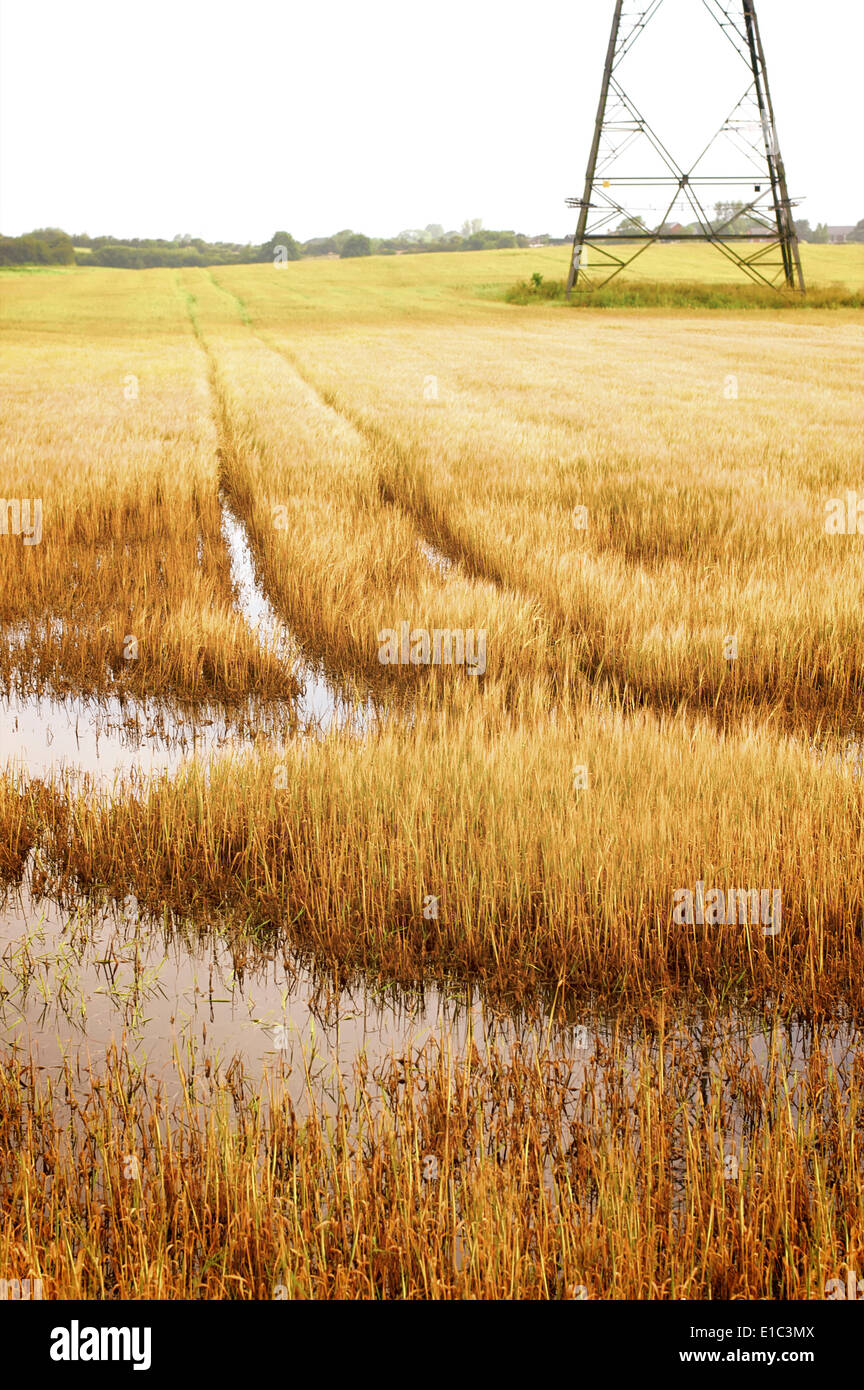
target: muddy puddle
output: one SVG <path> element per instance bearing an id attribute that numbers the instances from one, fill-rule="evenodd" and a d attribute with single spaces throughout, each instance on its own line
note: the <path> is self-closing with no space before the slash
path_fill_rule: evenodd
<path id="1" fill-rule="evenodd" d="M 252 698 L 231 709 L 217 702 L 189 707 L 170 701 L 130 696 L 90 697 L 12 693 L 0 699 L 0 768 L 47 780 L 62 780 L 73 789 L 86 783 L 101 788 L 175 772 L 186 759 L 227 751 L 241 754 L 259 749 L 262 736 L 278 747 L 290 739 L 318 736 L 336 728 L 357 737 L 370 727 L 379 713 L 371 700 L 362 705 L 349 701 L 321 669 L 305 658 L 286 626 L 282 624 L 258 581 L 246 531 L 226 500 L 222 498 L 222 531 L 228 551 L 238 609 L 263 646 L 284 661 L 301 684 L 300 695 L 291 701 L 263 703 Z M 13 648 L 24 641 L 23 628 L 8 628 L 1 636 Z"/>

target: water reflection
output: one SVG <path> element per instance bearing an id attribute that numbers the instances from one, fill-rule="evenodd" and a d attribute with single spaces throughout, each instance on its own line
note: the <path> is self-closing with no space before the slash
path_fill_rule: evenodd
<path id="1" fill-rule="evenodd" d="M 60 1068 L 65 1058 L 97 1067 L 112 1046 L 124 1046 L 136 1063 L 175 1087 L 177 1058 L 187 1067 L 216 1066 L 241 1059 L 245 1074 L 253 1078 L 275 1067 L 284 1073 L 294 1102 L 301 1104 L 309 1078 L 350 1084 L 360 1057 L 372 1067 L 394 1056 L 409 1058 L 431 1041 L 445 1045 L 454 1056 L 519 1053 L 522 1061 L 538 1056 L 566 1063 L 578 1085 L 590 1069 L 603 1090 L 611 1079 L 633 1090 L 644 1067 L 673 1066 L 687 1073 L 692 1104 L 708 1107 L 715 1087 L 745 1062 L 766 1078 L 782 1061 L 793 1109 L 796 1104 L 794 1079 L 818 1056 L 837 1069 L 850 1063 L 861 1046 L 860 1032 L 844 1019 L 819 1028 L 765 1012 L 688 1019 L 677 1015 L 658 1033 L 653 1025 L 593 1011 L 585 1000 L 555 1001 L 527 1016 L 459 984 L 406 991 L 361 980 L 340 981 L 297 953 L 280 937 L 240 931 L 217 918 L 193 923 L 142 918 L 134 898 L 118 904 L 61 903 L 38 889 L 43 880 L 38 851 L 33 851 L 22 883 L 0 899 L 0 1041 L 50 1069 Z M 729 1137 L 741 1136 L 740 1122 L 733 1120 Z"/>
<path id="2" fill-rule="evenodd" d="M 222 498 L 222 526 L 239 610 L 264 647 L 287 663 L 301 687 L 296 700 L 262 702 L 253 697 L 230 707 L 213 701 L 191 706 L 168 700 L 123 694 L 97 698 L 71 695 L 38 695 L 13 692 L 0 699 L 0 768 L 47 780 L 62 780 L 74 790 L 87 782 L 101 788 L 110 788 L 120 780 L 132 778 L 140 782 L 156 774 L 173 774 L 186 759 L 227 750 L 240 754 L 258 750 L 262 737 L 278 746 L 293 738 L 319 736 L 337 728 L 356 737 L 372 726 L 378 711 L 372 701 L 354 702 L 318 666 L 303 657 L 289 630 L 281 623 L 256 577 L 252 554 L 245 528 Z M 13 648 L 25 642 L 24 628 L 7 629 L 3 637 Z"/>

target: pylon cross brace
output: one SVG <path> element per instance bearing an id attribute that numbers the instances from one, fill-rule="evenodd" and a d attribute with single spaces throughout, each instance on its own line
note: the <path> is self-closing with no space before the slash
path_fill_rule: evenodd
<path id="1" fill-rule="evenodd" d="M 566 200 L 579 214 L 566 292 L 600 289 L 630 266 L 656 241 L 704 241 L 712 244 L 754 283 L 805 292 L 799 246 L 776 129 L 763 48 L 753 0 L 700 0 L 749 70 L 749 85 L 729 116 L 688 170 L 681 167 L 633 102 L 616 75 L 621 64 L 662 6 L 665 0 L 642 0 L 642 9 L 624 14 L 624 0 L 616 1 L 583 197 Z M 637 189 L 671 193 L 664 217 L 652 232 L 626 211 L 627 190 Z M 667 172 L 648 176 L 615 176 L 614 166 L 640 136 L 646 138 Z M 743 174 L 714 176 L 700 172 L 705 158 L 723 135 L 751 165 Z M 702 201 L 708 187 L 733 191 L 748 187 L 754 195 L 727 219 L 712 221 Z M 669 214 L 682 196 L 693 211 L 697 231 L 665 232 Z M 632 226 L 609 230 L 617 217 Z M 749 231 L 732 229 L 746 216 Z"/>

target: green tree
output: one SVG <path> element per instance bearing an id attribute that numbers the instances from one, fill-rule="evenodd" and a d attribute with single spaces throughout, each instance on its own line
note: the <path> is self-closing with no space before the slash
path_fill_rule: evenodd
<path id="1" fill-rule="evenodd" d="M 71 238 L 62 230 L 55 228 L 42 228 L 20 237 L 0 238 L 0 263 L 9 264 L 60 264 L 73 265 L 75 261 L 75 253 Z"/>
<path id="2" fill-rule="evenodd" d="M 276 231 L 270 239 L 261 246 L 258 258 L 262 261 L 275 262 L 281 262 L 299 260 L 301 255 L 300 248 L 292 235 L 284 231 Z"/>
<path id="3" fill-rule="evenodd" d="M 372 253 L 370 238 L 362 234 L 352 233 L 344 243 L 340 252 L 341 258 L 354 258 L 368 256 Z"/>
<path id="4" fill-rule="evenodd" d="M 335 250 L 341 255 L 343 249 L 346 243 L 354 234 L 352 229 L 344 229 L 334 234 L 331 239 L 333 243 Z"/>
<path id="5" fill-rule="evenodd" d="M 325 238 L 313 238 L 302 244 L 302 251 L 304 255 L 311 257 L 319 257 L 339 252 L 333 237 Z"/>

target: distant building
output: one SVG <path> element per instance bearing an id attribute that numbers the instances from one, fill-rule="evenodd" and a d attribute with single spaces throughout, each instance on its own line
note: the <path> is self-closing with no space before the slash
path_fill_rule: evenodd
<path id="1" fill-rule="evenodd" d="M 830 244 L 842 244 L 846 242 L 848 238 L 856 229 L 854 226 L 828 226 L 828 239 Z"/>

